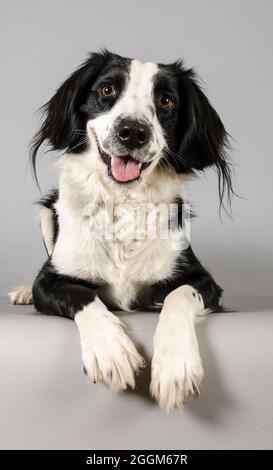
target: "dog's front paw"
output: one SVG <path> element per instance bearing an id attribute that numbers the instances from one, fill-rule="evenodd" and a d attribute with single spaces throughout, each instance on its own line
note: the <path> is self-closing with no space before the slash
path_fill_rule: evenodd
<path id="1" fill-rule="evenodd" d="M 84 311 L 77 315 L 76 322 L 80 331 L 83 365 L 84 371 L 89 378 L 93 383 L 100 382 L 107 384 L 114 392 L 124 391 L 129 385 L 133 389 L 135 386 L 135 375 L 144 364 L 144 360 L 138 352 L 130 339 L 124 331 L 123 326 L 119 319 L 105 308 L 101 308 L 98 302 L 94 302 L 94 306 L 85 308 Z M 88 310 L 94 310 L 89 312 Z"/>
<path id="2" fill-rule="evenodd" d="M 93 383 L 102 382 L 108 385 L 115 392 L 124 391 L 129 385 L 133 390 L 135 387 L 135 380 L 134 376 L 144 364 L 144 360 L 137 351 L 128 336 L 118 327 L 115 332 L 112 328 L 111 337 L 108 332 L 96 342 L 91 341 L 87 336 L 82 339 L 82 354 L 84 371 Z"/>
<path id="3" fill-rule="evenodd" d="M 185 402 L 186 398 L 191 394 L 198 395 L 200 384 L 204 375 L 200 355 L 195 352 L 188 358 L 183 357 L 179 349 L 168 352 L 160 349 L 155 351 L 152 363 L 152 378 L 150 388 L 151 395 L 157 400 L 161 408 L 168 412 L 176 408 L 181 408 Z"/>

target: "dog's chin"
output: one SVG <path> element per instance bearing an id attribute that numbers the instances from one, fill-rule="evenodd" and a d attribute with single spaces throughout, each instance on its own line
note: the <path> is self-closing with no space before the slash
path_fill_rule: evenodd
<path id="1" fill-rule="evenodd" d="M 105 164 L 107 168 L 108 175 L 117 185 L 126 187 L 138 184 L 141 180 L 143 171 L 148 168 L 152 161 L 146 162 L 142 162 L 133 157 L 129 154 L 117 155 L 110 155 L 100 148 L 99 147 L 99 152 L 102 160 Z"/>

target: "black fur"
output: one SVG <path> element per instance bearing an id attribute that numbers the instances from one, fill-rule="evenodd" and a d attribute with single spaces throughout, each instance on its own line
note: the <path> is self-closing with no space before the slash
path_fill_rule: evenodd
<path id="1" fill-rule="evenodd" d="M 181 60 L 172 64 L 160 66 L 161 73 L 156 77 L 155 88 L 155 99 L 163 92 L 172 98 L 175 104 L 174 109 L 169 111 L 161 108 L 157 108 L 158 117 L 162 126 L 166 131 L 166 136 L 170 151 L 167 151 L 168 164 L 172 166 L 178 173 L 188 173 L 196 170 L 201 171 L 210 166 L 214 166 L 218 174 L 220 203 L 223 203 L 225 191 L 227 191 L 228 204 L 233 192 L 231 177 L 231 170 L 225 150 L 228 146 L 228 135 L 221 120 L 198 84 L 198 79 L 193 69 L 186 69 Z"/>
<path id="2" fill-rule="evenodd" d="M 57 273 L 50 259 L 44 264 L 33 285 L 33 302 L 35 307 L 38 311 L 48 315 L 56 315 L 74 319 L 75 314 L 85 306 L 93 301 L 96 294 L 95 290 L 96 286 L 81 279 L 75 278 Z"/>
<path id="3" fill-rule="evenodd" d="M 55 94 L 41 109 L 43 120 L 42 126 L 35 136 L 32 142 L 30 154 L 35 176 L 36 176 L 36 160 L 38 151 L 42 144 L 47 141 L 53 150 L 64 150 L 67 152 L 79 153 L 86 149 L 88 142 L 85 134 L 86 130 L 85 126 L 87 119 L 91 117 L 91 113 L 96 113 L 103 110 L 108 106 L 109 101 L 103 103 L 103 100 L 95 105 L 93 85 L 98 77 L 108 77 L 111 72 L 119 73 L 121 87 L 124 80 L 124 75 L 128 61 L 105 50 L 100 53 L 91 53 L 89 57 L 58 89 Z"/>
<path id="4" fill-rule="evenodd" d="M 211 275 L 204 268 L 194 254 L 190 246 L 185 250 L 183 251 L 177 261 L 175 273 L 171 278 L 167 278 L 157 283 L 152 286 L 152 304 L 162 303 L 168 294 L 179 286 L 187 284 L 197 289 L 202 296 L 205 308 L 209 308 L 213 312 L 218 312 L 222 309 L 219 304 L 223 290 L 220 286 L 217 285 Z"/>
<path id="5" fill-rule="evenodd" d="M 40 204 L 49 209 L 54 210 L 55 210 L 55 208 L 54 206 L 57 201 L 59 196 L 59 192 L 57 188 L 53 188 L 53 189 L 49 191 L 49 193 L 44 196 L 39 200 L 39 204 Z"/>

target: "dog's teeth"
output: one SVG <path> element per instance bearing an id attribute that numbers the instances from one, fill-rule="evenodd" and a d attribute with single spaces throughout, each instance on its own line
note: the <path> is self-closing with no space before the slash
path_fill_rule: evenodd
<path id="1" fill-rule="evenodd" d="M 139 170 L 141 168 L 142 164 L 141 162 L 139 163 L 138 164 Z"/>

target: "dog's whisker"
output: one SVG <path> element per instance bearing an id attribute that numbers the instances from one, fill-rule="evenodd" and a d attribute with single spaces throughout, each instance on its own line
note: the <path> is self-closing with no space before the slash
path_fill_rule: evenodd
<path id="1" fill-rule="evenodd" d="M 171 149 L 169 148 L 165 148 L 164 151 L 178 162 L 181 161 L 184 165 L 185 163 L 185 161 L 183 157 L 181 156 L 183 155 L 178 154 Z"/>
<path id="2" fill-rule="evenodd" d="M 170 163 L 168 156 L 169 157 L 172 155 L 165 153 L 163 157 L 164 160 L 166 164 L 169 168 L 173 168 L 172 167 L 171 161 Z M 174 157 L 172 158 L 176 161 L 178 160 Z"/>
<path id="3" fill-rule="evenodd" d="M 167 170 L 172 171 L 173 171 L 173 169 L 165 154 L 163 153 L 161 161 L 162 165 L 165 165 L 165 170 L 167 167 Z M 163 168 L 164 170 L 164 167 Z"/>
<path id="4" fill-rule="evenodd" d="M 80 134 L 87 135 L 87 131 L 85 130 L 75 129 L 73 130 L 72 131 L 72 132 Z"/>
<path id="5" fill-rule="evenodd" d="M 89 142 L 88 138 L 84 138 L 86 139 L 83 139 L 74 146 L 69 149 L 69 153 L 72 153 L 70 152 L 76 149 L 76 148 L 80 146 L 88 143 Z"/>

